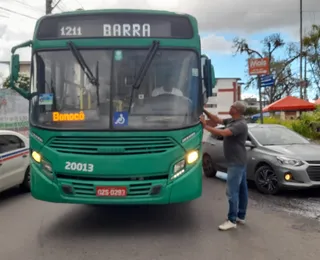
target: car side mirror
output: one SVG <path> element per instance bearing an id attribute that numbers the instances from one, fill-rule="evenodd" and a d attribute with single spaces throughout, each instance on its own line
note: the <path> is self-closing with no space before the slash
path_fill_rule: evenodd
<path id="1" fill-rule="evenodd" d="M 251 141 L 247 140 L 245 143 L 245 147 L 248 147 L 252 149 L 256 147 L 255 146 Z"/>

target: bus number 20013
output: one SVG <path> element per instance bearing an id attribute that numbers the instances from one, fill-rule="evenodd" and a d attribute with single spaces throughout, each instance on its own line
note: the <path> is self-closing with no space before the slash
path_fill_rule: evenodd
<path id="1" fill-rule="evenodd" d="M 89 163 L 83 163 L 71 162 L 67 161 L 65 164 L 65 170 L 79 171 L 88 172 L 93 172 L 94 168 L 94 165 Z"/>

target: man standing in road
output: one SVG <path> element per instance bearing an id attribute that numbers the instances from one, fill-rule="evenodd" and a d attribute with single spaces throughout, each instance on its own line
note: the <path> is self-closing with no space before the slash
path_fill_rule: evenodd
<path id="1" fill-rule="evenodd" d="M 227 177 L 227 193 L 229 204 L 228 218 L 224 223 L 219 226 L 219 230 L 228 230 L 237 227 L 237 222 L 245 225 L 245 220 L 248 201 L 248 190 L 246 176 L 247 157 L 245 144 L 248 134 L 248 127 L 243 115 L 246 110 L 246 106 L 240 101 L 236 101 L 230 108 L 229 113 L 232 117 L 229 119 L 221 119 L 205 110 L 204 112 L 210 120 L 205 120 L 203 116 L 200 118 L 203 128 L 215 135 L 223 136 L 224 155 L 228 164 Z M 227 127 L 224 129 L 213 128 L 219 124 L 223 124 Z"/>

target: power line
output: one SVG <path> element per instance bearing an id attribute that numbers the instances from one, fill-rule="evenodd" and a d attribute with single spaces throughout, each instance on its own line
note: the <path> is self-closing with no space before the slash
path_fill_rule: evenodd
<path id="1" fill-rule="evenodd" d="M 37 20 L 37 18 L 24 14 L 11 10 L 3 7 L 0 7 L 0 10 L 3 10 L 8 12 L 11 13 L 22 16 L 32 19 Z"/>
<path id="2" fill-rule="evenodd" d="M 63 0 L 61 0 L 59 4 L 59 5 L 58 9 L 62 12 L 63 12 L 69 9 L 64 2 L 61 1 Z"/>
<path id="3" fill-rule="evenodd" d="M 36 6 L 32 6 L 29 4 L 25 3 L 20 0 L 11 0 L 13 1 L 20 4 L 25 6 L 35 11 L 43 13 L 43 10 L 40 9 L 35 7 Z"/>
<path id="4" fill-rule="evenodd" d="M 54 9 L 56 8 L 60 10 L 61 11 L 62 11 L 60 7 L 58 6 L 61 2 L 61 0 L 57 0 L 54 4 L 53 1 L 54 0 L 46 0 L 45 5 L 46 3 L 46 14 L 51 14 Z"/>
<path id="5" fill-rule="evenodd" d="M 81 4 L 79 0 L 75 0 L 80 6 L 83 10 L 84 8 L 82 4 Z"/>
<path id="6" fill-rule="evenodd" d="M 56 2 L 52 7 L 52 9 L 56 8 L 61 1 L 62 0 L 57 0 Z"/>

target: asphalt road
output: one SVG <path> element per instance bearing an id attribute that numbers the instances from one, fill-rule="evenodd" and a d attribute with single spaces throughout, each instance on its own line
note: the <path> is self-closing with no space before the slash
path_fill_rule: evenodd
<path id="1" fill-rule="evenodd" d="M 217 226 L 225 219 L 227 207 L 225 195 L 225 182 L 215 179 L 204 179 L 204 193 L 200 199 L 186 204 L 156 207 L 98 207 L 82 205 L 63 205 L 41 202 L 32 198 L 30 194 L 20 194 L 15 190 L 8 191 L 0 195 L 0 260 L 55 260 L 59 259 L 122 260 L 210 260 L 245 259 L 256 260 L 300 259 L 318 259 L 320 254 L 320 226 L 316 216 L 314 204 L 320 206 L 319 200 L 320 196 L 316 193 L 304 193 L 303 198 L 297 197 L 295 193 L 288 193 L 275 197 L 261 195 L 250 189 L 250 204 L 246 226 L 240 226 L 235 230 L 223 232 L 217 230 Z M 305 208 L 292 213 L 292 208 L 297 209 L 296 205 L 305 204 L 301 201 L 308 203 L 313 202 L 314 206 L 307 206 L 311 213 L 305 217 Z"/>

